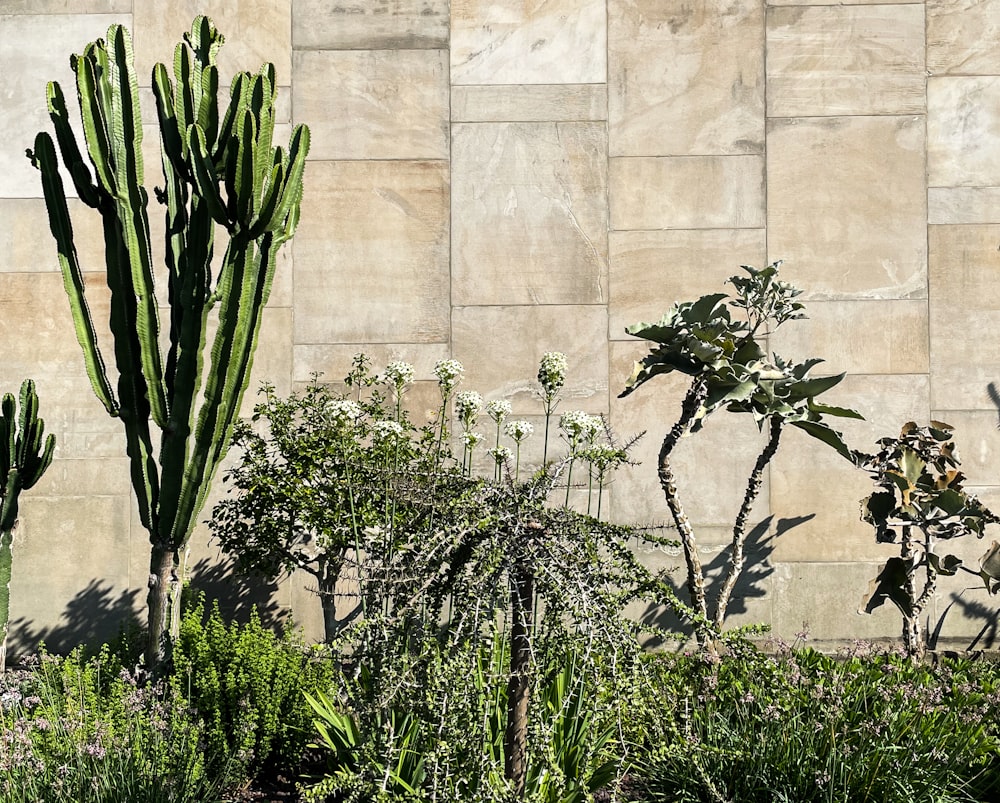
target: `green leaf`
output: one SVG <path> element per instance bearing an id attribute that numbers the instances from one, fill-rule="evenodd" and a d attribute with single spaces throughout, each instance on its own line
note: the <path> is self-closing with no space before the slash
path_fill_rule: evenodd
<path id="1" fill-rule="evenodd" d="M 856 463 L 856 458 L 844 441 L 841 434 L 822 422 L 804 421 L 792 421 L 792 425 L 801 429 L 811 436 L 833 448 L 836 452 L 852 463 Z"/>

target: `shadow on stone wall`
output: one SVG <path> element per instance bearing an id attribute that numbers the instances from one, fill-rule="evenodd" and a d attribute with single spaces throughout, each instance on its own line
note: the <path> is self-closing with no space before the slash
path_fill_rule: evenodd
<path id="1" fill-rule="evenodd" d="M 111 584 L 95 578 L 68 603 L 56 626 L 38 628 L 32 619 L 22 616 L 10 622 L 10 654 L 15 663 L 22 657 L 37 652 L 41 644 L 52 654 L 66 654 L 81 645 L 88 654 L 99 649 L 102 644 L 124 640 L 131 645 L 140 644 L 145 622 L 145 588 L 117 591 Z M 246 623 L 255 607 L 263 625 L 276 630 L 281 628 L 288 612 L 276 601 L 278 585 L 268 580 L 236 573 L 231 559 L 218 562 L 202 559 L 191 568 L 189 582 L 184 592 L 185 600 L 193 600 L 199 592 L 204 594 L 207 613 L 217 600 L 223 620 Z"/>
<path id="2" fill-rule="evenodd" d="M 928 648 L 939 649 L 946 620 L 954 608 L 958 608 L 963 619 L 967 623 L 971 621 L 983 623 L 981 628 L 964 649 L 968 651 L 995 649 L 998 645 L 998 627 L 1000 627 L 1000 611 L 994 606 L 976 600 L 964 599 L 961 592 L 953 592 L 951 596 L 952 601 L 946 606 L 928 637 Z M 983 588 L 978 589 L 985 593 Z"/>
<path id="3" fill-rule="evenodd" d="M 757 616 L 755 620 L 751 610 L 752 600 L 765 598 L 770 593 L 766 581 L 773 572 L 770 557 L 774 550 L 774 541 L 783 534 L 813 518 L 815 514 L 805 516 L 778 519 L 772 535 L 768 533 L 774 516 L 765 517 L 749 532 L 745 547 L 747 558 L 744 570 L 733 591 L 727 611 L 727 627 L 764 621 L 767 617 Z M 664 632 L 664 636 L 651 635 L 643 644 L 648 647 L 655 648 L 668 644 L 670 634 L 692 635 L 691 628 L 680 621 L 672 610 L 662 605 L 649 605 L 640 618 L 641 623 Z M 703 564 L 709 610 L 713 609 L 724 573 L 728 566 L 728 549 L 723 549 L 709 561 Z M 680 600 L 687 603 L 690 597 L 686 584 L 686 570 L 682 565 L 669 579 L 669 584 Z M 683 564 L 683 555 L 677 559 Z"/>

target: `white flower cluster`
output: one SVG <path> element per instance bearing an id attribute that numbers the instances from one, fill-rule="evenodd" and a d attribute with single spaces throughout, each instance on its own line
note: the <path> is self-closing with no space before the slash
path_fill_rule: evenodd
<path id="1" fill-rule="evenodd" d="M 341 427 L 354 423 L 361 414 L 361 409 L 359 405 L 353 401 L 346 399 L 331 400 L 327 410 L 330 421 L 334 426 Z"/>
<path id="2" fill-rule="evenodd" d="M 506 435 L 519 444 L 534 432 L 532 424 L 527 421 L 521 420 L 516 420 L 505 424 L 504 431 Z"/>
<path id="3" fill-rule="evenodd" d="M 401 393 L 404 388 L 414 380 L 414 369 L 412 365 L 403 361 L 392 361 L 386 367 L 384 377 L 386 383 L 394 387 L 397 393 Z"/>
<path id="4" fill-rule="evenodd" d="M 544 398 L 550 402 L 565 384 L 568 365 L 566 355 L 560 352 L 545 352 L 541 359 L 537 377 L 542 387 Z"/>
<path id="5" fill-rule="evenodd" d="M 484 436 L 480 433 L 465 431 L 462 436 L 463 443 L 466 448 L 471 451 L 483 440 Z"/>
<path id="6" fill-rule="evenodd" d="M 374 440 L 382 442 L 403 436 L 404 432 L 403 427 L 398 422 L 390 420 L 378 420 L 372 426 L 372 436 Z"/>
<path id="7" fill-rule="evenodd" d="M 488 454 L 494 459 L 497 464 L 501 464 L 512 457 L 512 451 L 504 445 L 488 449 Z"/>
<path id="8" fill-rule="evenodd" d="M 612 446 L 605 444 L 591 446 L 583 453 L 583 457 L 595 467 L 599 472 L 603 472 L 606 468 L 620 465 L 627 460 L 625 452 Z"/>
<path id="9" fill-rule="evenodd" d="M 471 428 L 474 424 L 479 414 L 483 408 L 483 398 L 477 391 L 462 391 L 455 396 L 455 408 L 456 414 L 465 429 Z"/>
<path id="10" fill-rule="evenodd" d="M 568 436 L 572 447 L 582 442 L 593 442 L 603 427 L 603 420 L 600 416 L 587 414 L 581 410 L 564 412 L 560 417 L 559 426 Z"/>
<path id="11" fill-rule="evenodd" d="M 486 411 L 489 416 L 498 426 L 502 424 L 505 419 L 512 413 L 512 406 L 510 402 L 504 399 L 495 399 L 486 404 Z"/>
<path id="12" fill-rule="evenodd" d="M 443 392 L 447 394 L 451 391 L 460 380 L 464 372 L 464 368 L 458 360 L 451 359 L 437 361 L 434 370 L 434 374 L 437 378 Z"/>

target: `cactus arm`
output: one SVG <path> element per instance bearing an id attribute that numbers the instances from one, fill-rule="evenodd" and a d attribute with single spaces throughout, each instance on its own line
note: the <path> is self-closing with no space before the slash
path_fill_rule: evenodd
<path id="1" fill-rule="evenodd" d="M 78 195 L 85 204 L 93 208 L 97 207 L 100 201 L 100 191 L 94 183 L 89 169 L 84 161 L 70 124 L 64 96 L 58 82 L 49 82 L 46 90 L 49 115 L 54 127 L 59 148 Z"/>
<path id="2" fill-rule="evenodd" d="M 218 189 L 218 179 L 213 165 L 209 156 L 205 135 L 200 126 L 190 126 L 189 131 L 189 151 L 193 174 L 199 191 L 213 219 L 228 229 L 230 225 L 229 217 L 222 198 Z"/>
<path id="3" fill-rule="evenodd" d="M 57 243 L 58 259 L 62 274 L 64 287 L 69 300 L 77 338 L 83 351 L 87 373 L 95 393 L 110 415 L 117 416 L 119 409 L 108 379 L 104 360 L 99 347 L 85 292 L 85 284 L 74 243 L 72 226 L 62 181 L 59 174 L 54 145 L 48 134 L 43 132 L 36 136 L 32 160 L 41 173 L 44 196 L 49 215 L 50 229 Z"/>
<path id="4" fill-rule="evenodd" d="M 302 195 L 303 177 L 306 160 L 310 144 L 310 132 L 307 126 L 300 124 L 294 129 L 289 148 L 289 164 L 280 202 L 274 213 L 274 217 L 266 230 L 276 232 L 281 230 L 281 242 L 291 237 L 297 224 L 299 208 Z"/>

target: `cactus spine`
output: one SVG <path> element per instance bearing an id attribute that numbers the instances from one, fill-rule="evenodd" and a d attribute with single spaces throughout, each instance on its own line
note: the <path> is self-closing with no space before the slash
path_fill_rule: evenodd
<path id="1" fill-rule="evenodd" d="M 154 195 L 165 211 L 165 256 L 169 309 L 167 349 L 161 353 L 142 156 L 142 130 L 131 38 L 125 27 L 115 25 L 70 62 L 75 72 L 88 165 L 77 144 L 60 86 L 53 82 L 47 88 L 48 107 L 63 163 L 82 202 L 100 212 L 104 226 L 107 280 L 111 293 L 110 325 L 117 371 L 117 396 L 112 388 L 90 314 L 54 143 L 46 132 L 38 133 L 30 158 L 41 174 L 49 219 L 76 328 L 93 389 L 110 414 L 123 419 L 138 510 L 151 539 L 148 663 L 159 665 L 179 627 L 179 559 L 204 504 L 214 472 L 224 456 L 248 381 L 263 311 L 271 289 L 278 248 L 292 236 L 298 221 L 309 132 L 303 125 L 295 127 L 287 150 L 272 145 L 276 83 L 273 65 L 234 77 L 228 106 L 220 114 L 216 57 L 224 40 L 207 17 L 199 16 L 174 52 L 173 81 L 165 65 L 157 64 L 152 75 L 165 183 Z M 228 239 L 220 267 L 213 277 L 213 258 L 217 226 Z M 217 322 L 208 364 L 205 355 L 212 310 Z M 154 459 L 152 427 L 160 432 L 158 459 Z"/>
<path id="2" fill-rule="evenodd" d="M 0 419 L 0 674 L 6 669 L 6 644 L 9 622 L 10 583 L 12 567 L 13 533 L 17 521 L 20 491 L 32 488 L 51 463 L 55 446 L 55 435 L 49 434 L 43 441 L 44 421 L 37 416 L 39 403 L 33 380 L 24 380 L 20 390 L 20 413 L 17 409 L 18 402 L 12 394 L 4 394 Z"/>

